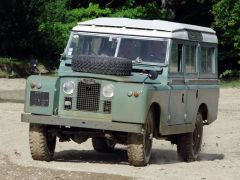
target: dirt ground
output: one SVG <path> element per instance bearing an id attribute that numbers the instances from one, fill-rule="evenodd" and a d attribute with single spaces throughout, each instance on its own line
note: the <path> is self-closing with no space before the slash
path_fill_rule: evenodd
<path id="1" fill-rule="evenodd" d="M 239 179 L 240 175 L 240 103 L 240 89 L 221 89 L 220 94 L 219 111 L 217 121 L 210 125 L 204 127 L 203 146 L 200 161 L 189 163 L 180 162 L 177 157 L 176 146 L 171 145 L 168 141 L 159 140 L 154 141 L 151 163 L 145 167 L 133 167 L 128 165 L 126 150 L 124 146 L 117 146 L 115 153 L 103 154 L 94 152 L 90 140 L 80 145 L 73 142 L 57 143 L 56 151 L 53 162 L 45 162 L 33 161 L 30 155 L 28 141 L 28 124 L 20 122 L 20 117 L 24 107 L 22 103 L 14 103 L 4 102 L 0 103 L 0 179 L 113 179 L 117 180 L 128 179 L 183 179 L 206 180 L 204 179 L 214 180 Z M 12 90 L 23 89 L 24 83 L 22 80 L 17 82 L 4 80 L 4 83 L 11 83 L 9 86 Z M 7 89 L 2 87 L 0 91 Z M 0 82 L 2 86 L 2 78 Z"/>

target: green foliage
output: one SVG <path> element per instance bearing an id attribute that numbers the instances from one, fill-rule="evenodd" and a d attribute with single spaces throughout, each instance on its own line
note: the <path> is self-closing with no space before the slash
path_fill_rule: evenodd
<path id="1" fill-rule="evenodd" d="M 240 67 L 239 60 L 240 62 L 240 7 L 240 0 L 219 0 L 214 4 L 213 9 L 214 20 L 213 25 L 214 28 L 217 32 L 219 39 L 219 58 L 220 72 L 224 72 L 224 70 L 229 69 L 239 69 Z"/>
<path id="2" fill-rule="evenodd" d="M 46 0 L 43 7 L 42 12 L 38 20 L 40 23 L 45 22 L 64 22 L 65 15 L 67 11 L 66 7 L 68 0 Z"/>
<path id="3" fill-rule="evenodd" d="M 0 3 L 0 56 L 17 58 L 22 59 L 29 59 L 33 57 L 37 58 L 50 68 L 57 67 L 59 56 L 62 53 L 67 41 L 70 29 L 79 22 L 100 17 L 122 17 L 142 19 L 162 19 L 205 26 L 213 25 L 218 34 L 220 45 L 219 49 L 220 71 L 224 77 L 227 72 L 223 72 L 227 69 L 240 69 L 240 0 L 194 0 L 190 1 L 184 0 L 180 1 L 146 0 L 107 0 L 103 1 L 95 0 L 88 0 L 84 1 L 76 0 L 24 0 L 20 1 L 12 0 L 2 0 Z"/>
<path id="4" fill-rule="evenodd" d="M 221 80 L 220 83 L 220 87 L 223 88 L 240 88 L 240 79 L 235 79 L 231 80 L 226 80 L 228 81 L 224 80 Z"/>
<path id="5" fill-rule="evenodd" d="M 99 17 L 103 17 L 110 16 L 112 12 L 111 9 L 107 8 L 101 9 L 98 4 L 96 4 L 90 3 L 88 7 L 86 8 L 79 8 L 68 11 L 67 10 L 66 17 L 66 21 L 70 23 L 71 22 L 79 22 L 87 20 L 92 19 Z"/>
<path id="6" fill-rule="evenodd" d="M 223 45 L 229 45 L 233 44 L 234 45 L 234 49 L 233 50 L 240 52 L 240 0 L 230 0 L 232 1 L 226 0 L 220 0 L 213 6 L 213 10 L 214 18 L 215 20 L 213 24 L 216 29 L 220 35 L 221 39 L 220 43 Z"/>
<path id="7" fill-rule="evenodd" d="M 29 60 L 28 59 L 24 59 L 8 58 L 0 57 L 0 78 L 13 78 L 26 77 L 33 74 L 31 64 Z M 50 72 L 47 69 L 42 63 L 38 63 L 37 67 L 43 76 L 45 74 L 51 75 L 55 73 L 54 71 Z"/>
<path id="8" fill-rule="evenodd" d="M 0 78 L 6 78 L 21 77 L 25 77 L 27 74 L 27 72 L 30 68 L 30 64 L 28 64 L 28 62 L 24 60 L 19 60 L 12 58 L 6 58 L 0 57 Z"/>
<path id="9" fill-rule="evenodd" d="M 74 24 L 65 24 L 61 22 L 45 22 L 47 23 L 42 23 L 39 25 L 39 29 L 38 29 L 42 38 L 41 37 L 41 42 L 43 45 L 43 49 L 42 49 L 44 52 L 43 57 L 44 59 L 44 56 L 52 57 L 54 59 L 58 56 L 65 46 L 69 31 L 73 25 Z"/>
<path id="10" fill-rule="evenodd" d="M 221 74 L 220 74 L 219 78 L 222 79 L 233 79 L 240 78 L 240 71 L 238 70 L 227 70 L 225 71 Z"/>
<path id="11" fill-rule="evenodd" d="M 79 22 L 100 17 L 107 17 L 112 16 L 119 17 L 140 18 L 147 19 L 166 18 L 167 14 L 165 10 L 163 10 L 154 2 L 149 3 L 145 3 L 145 6 L 141 6 L 133 7 L 136 1 L 129 1 L 125 3 L 128 5 L 118 8 L 119 9 L 105 7 L 101 8 L 99 4 L 93 3 L 89 3 L 88 7 L 82 8 L 76 8 L 67 10 L 67 1 L 57 0 L 53 0 L 46 3 L 43 13 L 39 19 L 39 23 L 38 30 L 40 34 L 41 38 L 40 42 L 43 48 L 41 48 L 42 53 L 40 54 L 45 55 L 41 58 L 47 57 L 53 59 L 57 59 L 62 52 L 64 48 L 69 34 L 69 30 Z M 51 66 L 58 65 L 58 61 L 49 61 L 52 62 Z"/>
<path id="12" fill-rule="evenodd" d="M 62 53 L 65 46 L 68 38 L 69 32 L 73 26 L 75 26 L 77 22 L 84 21 L 90 19 L 96 18 L 97 17 L 108 16 L 111 14 L 111 10 L 109 8 L 101 9 L 98 4 L 92 4 L 91 2 L 87 8 L 78 8 L 71 10 L 66 10 L 67 1 L 57 0 L 49 1 L 45 7 L 44 12 L 39 19 L 39 25 L 38 30 L 40 34 L 42 47 L 42 54 L 43 55 L 41 58 L 47 57 L 46 62 L 49 66 L 53 67 L 58 65 L 58 61 L 55 61 L 59 58 L 59 54 Z M 48 61 L 48 59 L 52 59 L 52 61 Z"/>
<path id="13" fill-rule="evenodd" d="M 148 3 L 143 6 L 138 5 L 140 6 L 133 7 L 134 3 L 134 1 L 131 1 L 126 4 L 129 6 L 124 6 L 121 8 L 117 10 L 116 9 L 112 15 L 114 17 L 121 17 L 145 19 L 166 19 L 168 18 L 168 14 L 166 10 L 166 9 L 160 7 L 156 2 Z"/>

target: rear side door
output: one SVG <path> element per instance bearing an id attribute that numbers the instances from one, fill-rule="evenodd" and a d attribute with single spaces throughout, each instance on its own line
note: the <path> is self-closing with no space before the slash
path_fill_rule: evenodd
<path id="1" fill-rule="evenodd" d="M 184 78 L 183 57 L 183 46 L 182 44 L 177 42 L 173 42 L 172 44 L 171 53 L 171 57 L 169 67 L 169 83 L 170 91 L 169 104 L 168 113 L 167 124 L 170 125 L 177 125 L 184 124 L 186 117 L 186 113 L 187 87 L 185 84 Z"/>
<path id="2" fill-rule="evenodd" d="M 171 87 L 170 94 L 169 108 L 168 125 L 177 125 L 184 124 L 186 117 L 186 99 L 187 93 L 186 95 L 187 90 L 185 85 L 176 85 L 177 81 L 173 81 L 173 84 L 169 87 Z"/>
<path id="3" fill-rule="evenodd" d="M 185 63 L 185 84 L 187 88 L 186 105 L 186 116 L 185 123 L 192 123 L 196 112 L 195 111 L 198 99 L 198 92 L 199 94 L 198 85 L 198 60 L 199 48 L 197 42 L 187 42 L 189 43 L 184 45 Z"/>

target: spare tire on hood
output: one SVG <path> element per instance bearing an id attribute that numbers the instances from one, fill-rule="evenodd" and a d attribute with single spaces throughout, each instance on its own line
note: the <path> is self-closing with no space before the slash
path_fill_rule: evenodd
<path id="1" fill-rule="evenodd" d="M 123 76 L 130 76 L 132 71 L 132 61 L 128 59 L 116 57 L 95 56 L 86 55 L 81 55 L 77 56 L 73 56 L 71 66 L 73 71 L 100 74 L 110 75 Z"/>

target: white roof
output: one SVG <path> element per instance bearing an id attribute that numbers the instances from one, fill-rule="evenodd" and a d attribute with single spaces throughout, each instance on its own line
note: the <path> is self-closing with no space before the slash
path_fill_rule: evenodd
<path id="1" fill-rule="evenodd" d="M 117 27 L 122 27 L 138 29 L 158 30 L 161 31 L 169 31 L 171 32 L 183 30 L 193 30 L 198 31 L 211 33 L 215 33 L 215 31 L 210 28 L 199 26 L 178 23 L 160 20 L 142 20 L 138 19 L 120 18 L 111 18 L 101 17 L 103 18 L 99 18 L 79 23 L 77 24 L 80 25 L 94 25 L 98 26 Z"/>
<path id="2" fill-rule="evenodd" d="M 83 22 L 77 23 L 79 24 L 72 29 L 76 31 L 107 33 L 117 34 L 130 35 L 148 36 L 155 37 L 162 37 L 171 38 L 184 39 L 189 40 L 187 31 L 196 31 L 202 33 L 202 42 L 208 42 L 217 43 L 217 38 L 213 29 L 205 27 L 193 25 L 178 23 L 160 20 L 144 20 L 124 18 L 111 18 L 103 17 Z"/>

